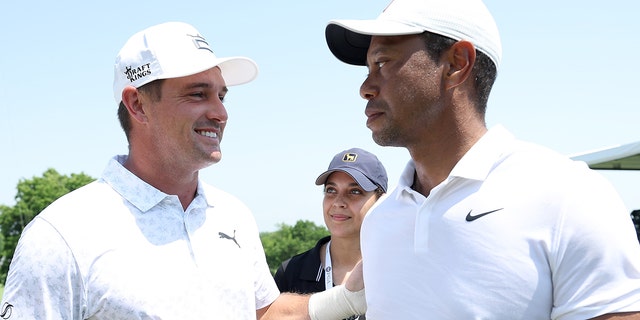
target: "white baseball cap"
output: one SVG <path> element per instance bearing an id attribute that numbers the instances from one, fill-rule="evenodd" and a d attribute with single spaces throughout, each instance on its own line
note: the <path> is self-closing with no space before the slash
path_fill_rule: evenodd
<path id="1" fill-rule="evenodd" d="M 155 80 L 181 77 L 195 74 L 217 66 L 221 69 L 222 76 L 227 86 L 240 85 L 251 81 L 256 78 L 258 71 L 256 63 L 251 59 L 244 57 L 233 57 L 217 58 L 205 38 L 191 25 L 181 22 L 168 22 L 150 27 L 133 35 L 123 46 L 115 60 L 113 89 L 116 102 L 120 104 L 123 89 L 128 86 L 139 87 Z"/>
<path id="2" fill-rule="evenodd" d="M 331 20 L 326 27 L 325 34 L 327 43 L 332 53 L 340 60 L 346 63 L 356 65 L 365 65 L 367 51 L 369 47 L 371 36 L 386 36 L 420 34 L 427 31 L 445 36 L 457 40 L 468 40 L 480 51 L 487 55 L 495 64 L 499 70 L 502 53 L 501 42 L 497 26 L 491 14 L 481 0 L 393 0 L 375 20 Z"/>

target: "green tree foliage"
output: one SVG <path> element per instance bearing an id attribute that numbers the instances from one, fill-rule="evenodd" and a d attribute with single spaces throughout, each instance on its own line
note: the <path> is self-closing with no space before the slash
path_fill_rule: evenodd
<path id="1" fill-rule="evenodd" d="M 261 232 L 260 237 L 265 250 L 266 260 L 273 275 L 281 263 L 292 256 L 303 252 L 312 248 L 320 238 L 329 235 L 329 231 L 323 226 L 319 226 L 310 221 L 304 220 L 298 220 L 294 226 L 290 226 L 285 224 L 280 224 L 278 230 L 273 232 Z"/>
<path id="2" fill-rule="evenodd" d="M 16 204 L 12 207 L 0 204 L 0 284 L 5 282 L 9 266 L 20 235 L 25 226 L 39 213 L 51 203 L 65 194 L 89 183 L 95 180 L 95 179 L 83 173 L 77 174 L 71 174 L 70 176 L 60 175 L 55 169 L 49 169 L 43 173 L 42 177 L 34 177 L 29 180 L 20 180 L 17 187 Z"/>

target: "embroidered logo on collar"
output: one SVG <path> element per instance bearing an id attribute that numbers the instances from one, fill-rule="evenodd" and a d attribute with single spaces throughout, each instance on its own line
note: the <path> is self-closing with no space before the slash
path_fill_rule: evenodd
<path id="1" fill-rule="evenodd" d="M 220 239 L 221 238 L 228 239 L 233 241 L 238 247 L 239 248 L 241 248 L 237 241 L 236 242 L 235 236 L 236 230 L 234 230 L 233 237 L 231 237 L 228 235 L 222 232 L 219 232 Z"/>

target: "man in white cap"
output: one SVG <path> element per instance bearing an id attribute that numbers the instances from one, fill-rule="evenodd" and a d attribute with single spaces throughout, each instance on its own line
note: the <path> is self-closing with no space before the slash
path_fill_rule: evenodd
<path id="1" fill-rule="evenodd" d="M 326 39 L 331 52 L 340 60 L 349 64 L 367 66 L 369 73 L 359 90 L 366 102 L 367 125 L 378 145 L 406 147 L 411 156 L 396 188 L 372 209 L 363 222 L 361 238 L 363 271 L 369 319 L 640 319 L 640 248 L 627 210 L 612 186 L 602 177 L 580 162 L 574 162 L 548 149 L 517 140 L 501 125 L 487 130 L 484 118 L 488 97 L 500 66 L 501 46 L 498 30 L 490 13 L 480 0 L 395 0 L 374 20 L 332 20 L 326 28 Z"/>
<path id="2" fill-rule="evenodd" d="M 25 229 L 18 244 L 7 278 L 0 316 L 5 319 L 309 319 L 308 310 L 337 309 L 325 301 L 342 303 L 347 315 L 359 311 L 349 299 L 364 305 L 361 281 L 352 283 L 353 293 L 344 287 L 317 296 L 310 304 L 308 296 L 280 295 L 267 265 L 255 221 L 249 210 L 235 197 L 205 183 L 199 179 L 198 171 L 221 160 L 220 144 L 228 117 L 223 101 L 230 86 L 246 83 L 256 78 L 258 70 L 253 60 L 243 57 L 217 58 L 205 38 L 192 26 L 176 21 L 151 27 L 132 36 L 117 55 L 115 66 L 114 97 L 119 107 L 118 116 L 129 143 L 129 153 L 112 158 L 100 179 L 57 200 L 35 218 Z"/>

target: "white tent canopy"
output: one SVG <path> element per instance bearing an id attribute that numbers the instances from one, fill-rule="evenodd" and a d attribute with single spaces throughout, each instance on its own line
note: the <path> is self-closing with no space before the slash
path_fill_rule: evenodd
<path id="1" fill-rule="evenodd" d="M 572 159 L 582 161 L 588 164 L 590 168 L 604 170 L 640 170 L 640 141 L 637 142 L 614 146 L 602 149 L 587 152 L 570 156 Z"/>

